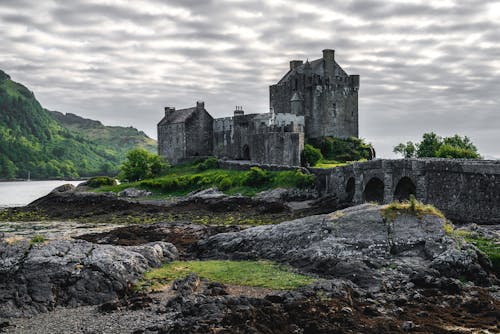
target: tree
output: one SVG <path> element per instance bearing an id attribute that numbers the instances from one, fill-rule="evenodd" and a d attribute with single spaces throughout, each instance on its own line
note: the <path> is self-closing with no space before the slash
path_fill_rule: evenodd
<path id="1" fill-rule="evenodd" d="M 401 154 L 405 157 L 413 157 L 415 156 L 420 158 L 431 157 L 450 158 L 473 159 L 481 159 L 476 147 L 472 142 L 469 137 L 457 135 L 443 138 L 432 132 L 424 134 L 420 143 L 413 143 L 409 141 L 405 144 L 401 143 L 394 147 L 393 152 Z"/>
<path id="2" fill-rule="evenodd" d="M 303 157 L 303 161 L 311 166 L 312 166 L 316 165 L 319 161 L 323 159 L 323 156 L 320 150 L 309 144 L 305 144 L 303 152 L 302 155 Z"/>
<path id="3" fill-rule="evenodd" d="M 417 157 L 436 157 L 436 153 L 440 147 L 442 145 L 443 141 L 441 137 L 432 132 L 430 133 L 425 133 L 422 138 L 423 138 L 421 142 L 418 144 L 417 153 Z"/>
<path id="4" fill-rule="evenodd" d="M 393 152 L 396 153 L 402 154 L 404 158 L 410 158 L 415 157 L 416 149 L 416 147 L 414 143 L 410 141 L 409 141 L 405 144 L 401 143 L 394 147 Z"/>
<path id="5" fill-rule="evenodd" d="M 141 148 L 137 148 L 128 152 L 126 156 L 126 161 L 120 166 L 121 171 L 118 179 L 131 182 L 150 178 L 157 177 L 164 173 L 168 167 L 168 164 L 159 156 Z"/>

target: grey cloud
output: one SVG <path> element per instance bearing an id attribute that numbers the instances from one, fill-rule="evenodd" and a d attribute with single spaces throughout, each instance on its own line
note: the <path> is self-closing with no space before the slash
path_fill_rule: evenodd
<path id="1" fill-rule="evenodd" d="M 167 2 L 154 0 L 135 2 L 107 5 L 89 0 L 42 2 L 2 0 L 0 7 L 0 68 L 32 89 L 45 107 L 98 119 L 108 124 L 136 126 L 153 136 L 164 105 L 190 106 L 198 99 L 204 99 L 210 112 L 216 116 L 229 116 L 235 105 L 243 105 L 248 112 L 264 112 L 268 110 L 268 86 L 286 72 L 290 58 L 318 59 L 323 48 L 335 48 L 337 61 L 351 74 L 361 74 L 360 107 L 360 134 L 376 144 L 379 155 L 391 156 L 392 147 L 400 141 L 415 140 L 424 132 L 433 130 L 445 135 L 456 133 L 470 135 L 484 154 L 500 157 L 500 149 L 491 143 L 500 141 L 499 127 L 500 55 L 500 21 L 492 19 L 484 10 L 490 2 L 477 0 L 454 2 L 451 8 L 438 8 L 428 1 L 405 3 L 377 0 L 354 0 L 348 1 L 310 0 L 307 8 L 285 2 L 279 5 L 269 0 L 236 2 L 226 1 L 171 0 Z M 159 8 L 165 4 L 186 11 L 187 16 L 174 12 L 144 11 L 142 7 Z M 303 35 L 307 31 L 323 31 L 325 36 Z"/>

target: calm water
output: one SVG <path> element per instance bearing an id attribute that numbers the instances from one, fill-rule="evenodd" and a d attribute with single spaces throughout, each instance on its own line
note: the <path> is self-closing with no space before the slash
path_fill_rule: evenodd
<path id="1" fill-rule="evenodd" d="M 36 199 L 45 195 L 58 186 L 69 183 L 76 185 L 83 181 L 16 181 L 12 182 L 0 182 L 0 207 L 25 206 Z"/>

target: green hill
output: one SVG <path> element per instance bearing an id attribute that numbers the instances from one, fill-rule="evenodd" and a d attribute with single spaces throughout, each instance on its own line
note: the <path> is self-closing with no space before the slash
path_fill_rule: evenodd
<path id="1" fill-rule="evenodd" d="M 126 151 L 136 147 L 142 147 L 154 152 L 156 148 L 156 142 L 137 129 L 131 127 L 105 126 L 100 122 L 83 118 L 73 114 L 66 114 L 45 110 L 36 99 L 33 93 L 24 86 L 11 80 L 7 74 L 0 70 L 0 178 L 26 178 L 28 170 L 33 178 L 54 178 L 88 176 L 100 174 L 112 174 L 116 172 L 119 164 L 123 161 Z"/>

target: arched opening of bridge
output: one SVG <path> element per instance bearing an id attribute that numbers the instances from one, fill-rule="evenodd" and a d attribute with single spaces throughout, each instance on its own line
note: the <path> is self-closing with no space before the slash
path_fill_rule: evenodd
<path id="1" fill-rule="evenodd" d="M 384 197 L 384 185 L 383 181 L 376 177 L 372 177 L 366 185 L 363 194 L 363 201 L 366 202 L 372 202 L 383 203 Z"/>
<path id="2" fill-rule="evenodd" d="M 250 152 L 249 147 L 248 145 L 244 145 L 243 148 L 242 152 L 242 156 L 243 160 L 250 160 Z"/>
<path id="3" fill-rule="evenodd" d="M 416 187 L 412 180 L 408 177 L 404 177 L 399 180 L 394 193 L 394 200 L 401 201 L 408 200 L 410 197 L 410 195 L 415 195 L 416 193 Z"/>
<path id="4" fill-rule="evenodd" d="M 345 192 L 346 190 L 346 201 L 348 202 L 352 202 L 355 192 L 355 181 L 354 177 L 350 177 L 347 182 Z"/>

